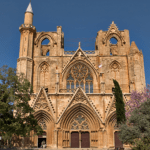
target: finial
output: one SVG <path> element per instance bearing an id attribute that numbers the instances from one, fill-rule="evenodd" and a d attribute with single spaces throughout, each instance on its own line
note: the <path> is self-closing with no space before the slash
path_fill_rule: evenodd
<path id="1" fill-rule="evenodd" d="M 80 49 L 81 44 L 79 41 L 79 47 Z"/>
<path id="2" fill-rule="evenodd" d="M 114 24 L 114 21 L 112 21 L 112 24 Z"/>

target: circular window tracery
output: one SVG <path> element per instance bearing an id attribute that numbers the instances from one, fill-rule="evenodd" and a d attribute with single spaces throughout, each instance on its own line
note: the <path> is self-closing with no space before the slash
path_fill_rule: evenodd
<path id="1" fill-rule="evenodd" d="M 85 65 L 81 63 L 77 63 L 79 64 L 74 65 L 69 71 L 67 75 L 67 89 L 74 89 L 80 87 L 87 93 L 93 93 L 93 78 L 91 73 L 88 67 Z"/>

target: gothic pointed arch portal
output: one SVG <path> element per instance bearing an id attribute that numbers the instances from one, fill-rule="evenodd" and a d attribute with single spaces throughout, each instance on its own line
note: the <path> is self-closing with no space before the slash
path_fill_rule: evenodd
<path id="1" fill-rule="evenodd" d="M 90 107 L 82 103 L 78 103 L 74 105 L 65 112 L 60 121 L 60 127 L 62 131 L 62 147 L 82 148 L 96 147 L 98 147 L 98 131 L 100 128 L 100 124 L 98 120 L 99 120 L 97 116 Z"/>

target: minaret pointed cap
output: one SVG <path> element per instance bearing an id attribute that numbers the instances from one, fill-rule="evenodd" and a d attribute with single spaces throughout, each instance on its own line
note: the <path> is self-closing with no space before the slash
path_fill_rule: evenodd
<path id="1" fill-rule="evenodd" d="M 31 4 L 31 0 L 26 10 L 26 12 L 30 12 L 33 13 L 32 7 Z"/>

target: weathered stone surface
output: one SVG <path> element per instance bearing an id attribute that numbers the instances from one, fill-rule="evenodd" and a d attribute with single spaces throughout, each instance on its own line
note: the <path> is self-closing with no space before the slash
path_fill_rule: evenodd
<path id="1" fill-rule="evenodd" d="M 126 103 L 130 98 L 130 94 L 132 90 L 139 90 L 145 88 L 145 76 L 142 52 L 138 50 L 138 49 L 134 41 L 130 47 L 129 34 L 129 30 L 120 31 L 114 23 L 113 21 L 108 31 L 99 30 L 96 39 L 95 52 L 90 54 L 85 53 L 81 48 L 80 45 L 75 53 L 64 53 L 64 34 L 61 26 L 58 26 L 56 32 L 36 32 L 34 26 L 21 25 L 20 30 L 21 34 L 20 45 L 20 52 L 17 64 L 17 74 L 23 72 L 32 85 L 34 93 L 31 96 L 30 104 L 35 110 L 35 116 L 46 133 L 46 143 L 48 148 L 67 148 L 71 147 L 71 132 L 75 131 L 79 133 L 79 144 L 81 148 L 81 132 L 89 132 L 90 138 L 89 140 L 91 148 L 107 149 L 111 149 L 115 147 L 114 131 L 117 131 L 116 125 L 115 102 L 112 92 L 113 84 L 113 79 L 116 79 L 120 85 L 124 95 L 124 102 Z M 38 146 L 38 137 L 32 135 L 35 133 L 31 132 L 31 136 L 26 145 Z M 41 45 L 42 41 L 47 38 L 50 42 L 46 45 Z M 109 40 L 114 37 L 117 41 L 117 44 L 111 44 Z M 82 128 L 82 123 L 77 122 L 78 117 L 85 122 Z M 31 17 L 31 15 L 26 15 L 31 12 L 26 12 L 24 17 Z M 49 56 L 45 55 L 49 50 Z M 124 147 L 128 147 L 126 144 Z"/>

